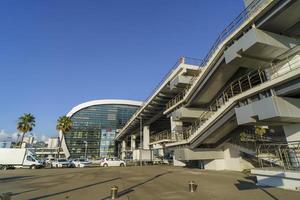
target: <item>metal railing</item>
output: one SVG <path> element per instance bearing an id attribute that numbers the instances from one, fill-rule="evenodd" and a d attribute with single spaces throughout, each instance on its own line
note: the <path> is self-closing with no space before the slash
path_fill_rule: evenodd
<path id="1" fill-rule="evenodd" d="M 181 134 L 183 139 L 186 140 L 193 134 L 210 118 L 233 97 L 234 97 L 250 89 L 268 81 L 273 80 L 286 74 L 287 73 L 299 68 L 300 66 L 300 55 L 297 54 L 300 53 L 300 46 L 297 46 L 288 51 L 295 51 L 292 57 L 288 56 L 283 59 L 275 64 L 271 64 L 271 65 L 268 69 L 269 73 L 271 73 L 268 78 L 264 71 L 260 69 L 252 71 L 231 82 L 228 87 L 225 88 L 211 105 L 207 107 L 205 111 L 201 114 L 199 118 L 188 127 L 183 130 Z"/>
<path id="2" fill-rule="evenodd" d="M 179 64 L 184 64 L 198 66 L 200 69 L 202 61 L 203 60 L 189 57 L 180 57 L 177 61 L 169 71 L 156 86 L 152 91 L 148 97 L 146 99 L 140 108 L 136 110 L 136 111 L 131 117 L 126 124 L 122 129 L 120 132 L 121 133 L 131 121 L 137 117 L 139 113 L 153 96 L 155 93 L 167 79 L 173 72 L 176 69 L 181 65 Z"/>
<path id="3" fill-rule="evenodd" d="M 243 10 L 227 27 L 221 32 L 216 40 L 213 44 L 211 48 L 201 64 L 203 66 L 205 66 L 212 56 L 216 51 L 222 42 L 227 38 L 242 25 L 242 23 L 249 19 L 251 17 L 264 5 L 268 4 L 273 0 L 254 0 L 251 4 L 247 5 L 249 6 Z"/>
<path id="4" fill-rule="evenodd" d="M 183 131 L 183 139 L 187 139 L 215 113 L 220 108 L 233 97 L 254 87 L 266 81 L 267 81 L 265 77 L 264 73 L 262 70 L 258 69 L 258 70 L 253 71 L 231 82 L 228 87 L 227 87 L 222 91 L 221 91 L 219 96 L 214 100 L 212 104 L 207 107 L 205 111 L 201 114 L 198 120 L 197 120 L 191 125 Z"/>
<path id="5" fill-rule="evenodd" d="M 281 168 L 285 170 L 300 170 L 300 141 L 294 141 L 296 142 L 280 143 L 264 143 L 259 145 L 257 149 L 257 156 L 261 168 L 266 168 L 272 167 L 277 168 Z"/>
<path id="6" fill-rule="evenodd" d="M 219 35 L 217 39 L 213 44 L 211 48 L 206 56 L 202 61 L 201 65 L 202 67 L 206 66 L 206 65 L 212 56 L 216 51 L 219 47 L 222 42 L 227 38 L 236 30 L 241 26 L 241 24 L 251 17 L 255 13 L 259 10 L 260 7 L 270 2 L 270 0 L 255 0 L 246 8 L 228 25 Z M 191 84 L 186 87 L 186 89 L 171 100 L 166 104 L 166 110 L 167 110 L 185 98 L 185 94 L 186 95 L 197 77 L 195 77 L 191 83 Z"/>
<path id="7" fill-rule="evenodd" d="M 156 86 L 151 92 L 150 94 L 144 102 L 147 103 L 149 100 L 153 95 L 166 80 L 173 72 L 174 70 L 178 68 L 180 64 L 185 64 L 199 66 L 200 69 L 202 60 L 200 59 L 193 58 L 189 57 L 180 57 L 177 61 L 169 71 Z"/>
<path id="8" fill-rule="evenodd" d="M 177 104 L 182 100 L 183 100 L 188 92 L 192 85 L 195 81 L 198 75 L 196 75 L 192 77 L 187 86 L 184 90 L 173 98 L 168 102 L 167 103 L 165 107 L 165 110 L 167 110 Z"/>
<path id="9" fill-rule="evenodd" d="M 150 141 L 151 143 L 156 142 L 168 140 L 172 140 L 173 136 L 172 138 L 172 134 L 169 130 L 165 130 L 157 133 L 152 134 L 150 137 Z"/>

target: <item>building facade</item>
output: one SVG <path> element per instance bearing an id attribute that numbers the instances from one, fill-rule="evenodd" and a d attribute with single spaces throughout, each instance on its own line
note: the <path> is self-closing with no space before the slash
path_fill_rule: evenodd
<path id="1" fill-rule="evenodd" d="M 85 157 L 91 158 L 108 157 L 117 156 L 116 147 L 113 140 L 118 130 L 122 128 L 136 110 L 140 107 L 142 103 L 137 101 L 119 100 L 95 100 L 97 101 L 92 101 L 81 104 L 73 108 L 67 115 L 72 120 L 73 124 L 71 131 L 65 133 L 62 145 L 62 147 L 65 153 L 66 157 L 74 158 Z M 61 133 L 59 137 L 62 137 Z"/>

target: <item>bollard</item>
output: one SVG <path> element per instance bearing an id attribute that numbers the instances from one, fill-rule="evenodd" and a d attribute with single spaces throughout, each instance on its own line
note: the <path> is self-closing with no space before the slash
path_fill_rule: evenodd
<path id="1" fill-rule="evenodd" d="M 0 200 L 11 200 L 11 193 L 3 193 L 1 194 L 0 195 Z"/>
<path id="2" fill-rule="evenodd" d="M 114 186 L 111 187 L 111 199 L 117 199 L 118 197 L 118 187 L 114 185 Z"/>
<path id="3" fill-rule="evenodd" d="M 197 188 L 197 186 L 194 181 L 190 181 L 189 184 L 189 192 L 195 192 Z"/>

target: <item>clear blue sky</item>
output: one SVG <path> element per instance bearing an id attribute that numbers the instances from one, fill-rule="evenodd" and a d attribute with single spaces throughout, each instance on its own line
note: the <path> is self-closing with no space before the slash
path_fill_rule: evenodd
<path id="1" fill-rule="evenodd" d="M 243 0 L 132 0 L 125 1 L 118 0 L 33 0 L 21 1 L 7 0 L 0 3 L 0 68 L 1 76 L 0 93 L 0 128 L 9 133 L 17 132 L 15 126 L 18 117 L 24 113 L 31 112 L 36 118 L 36 126 L 33 132 L 53 136 L 57 134 L 55 128 L 56 120 L 59 116 L 64 115 L 75 105 L 94 99 L 113 98 L 143 100 L 147 97 L 155 86 L 175 63 L 177 58 L 183 55 L 198 58 L 204 57 L 213 42 L 226 25 L 240 13 L 244 7 Z"/>

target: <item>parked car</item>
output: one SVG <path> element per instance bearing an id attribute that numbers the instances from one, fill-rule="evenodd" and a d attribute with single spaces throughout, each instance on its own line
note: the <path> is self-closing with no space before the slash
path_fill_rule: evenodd
<path id="1" fill-rule="evenodd" d="M 52 167 L 60 168 L 67 167 L 74 167 L 74 164 L 66 159 L 54 159 L 56 160 L 52 161 L 51 166 Z"/>
<path id="2" fill-rule="evenodd" d="M 126 165 L 126 163 L 122 160 L 121 160 L 118 158 L 105 158 L 100 162 L 100 166 L 103 167 L 116 166 L 125 167 Z"/>
<path id="3" fill-rule="evenodd" d="M 95 164 L 100 165 L 100 164 L 103 159 L 101 158 L 96 158 L 98 159 L 91 160 L 92 164 Z"/>
<path id="4" fill-rule="evenodd" d="M 48 157 L 47 159 L 46 157 L 45 164 L 47 167 L 51 167 L 53 161 L 57 160 L 56 159 L 52 157 Z"/>
<path id="5" fill-rule="evenodd" d="M 91 162 L 86 159 L 85 159 L 79 158 L 81 159 L 76 159 L 71 162 L 73 163 L 75 167 L 87 167 L 91 165 Z"/>

